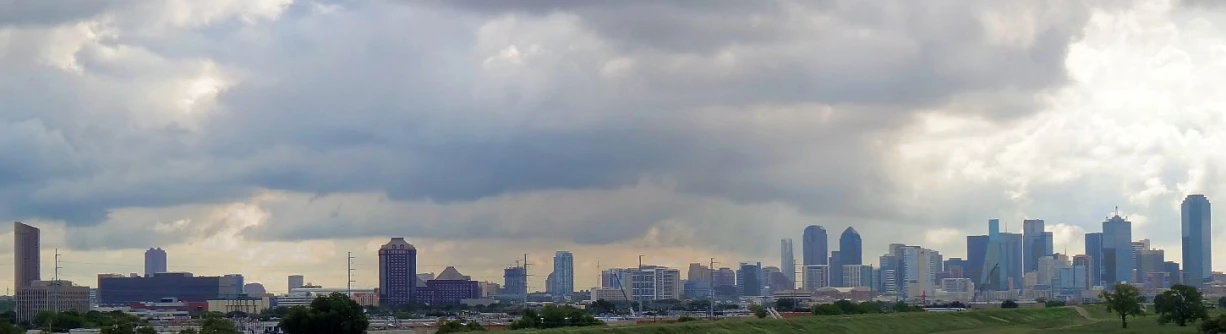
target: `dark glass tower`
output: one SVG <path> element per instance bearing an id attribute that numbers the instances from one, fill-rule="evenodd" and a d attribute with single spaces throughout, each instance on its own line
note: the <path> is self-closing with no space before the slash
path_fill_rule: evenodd
<path id="1" fill-rule="evenodd" d="M 802 244 L 802 263 L 804 266 L 815 265 L 825 265 L 829 263 L 827 258 L 829 253 L 828 244 L 828 236 L 827 232 L 823 227 L 815 225 L 810 225 L 804 229 Z"/>
<path id="2" fill-rule="evenodd" d="M 1182 243 L 1183 283 L 1199 288 L 1203 287 L 1204 282 L 1212 281 L 1211 246 L 1211 216 L 1210 203 L 1204 195 L 1194 194 L 1186 197 L 1181 206 Z"/>

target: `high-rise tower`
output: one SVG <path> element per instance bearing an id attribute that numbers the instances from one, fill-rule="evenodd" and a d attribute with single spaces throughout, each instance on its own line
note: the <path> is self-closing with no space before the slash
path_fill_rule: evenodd
<path id="1" fill-rule="evenodd" d="M 379 258 L 379 290 L 381 303 L 388 306 L 404 305 L 413 302 L 417 276 L 416 271 L 416 260 L 417 252 L 414 246 L 410 244 L 402 237 L 393 237 L 389 242 L 382 246 L 378 252 Z"/>
<path id="2" fill-rule="evenodd" d="M 1183 284 L 1190 285 L 1202 289 L 1204 282 L 1212 281 L 1211 211 L 1210 203 L 1204 195 L 1194 194 L 1186 197 L 1181 205 L 1182 239 Z"/>
<path id="3" fill-rule="evenodd" d="M 788 280 L 796 286 L 796 264 L 793 252 L 793 244 L 792 239 L 786 238 L 781 240 L 781 271 Z"/>
<path id="4" fill-rule="evenodd" d="M 1109 287 L 1121 282 L 1132 282 L 1133 269 L 1131 223 L 1117 214 L 1103 222 L 1103 258 L 1102 265 L 1103 269 L 1103 279 Z"/>
<path id="5" fill-rule="evenodd" d="M 165 251 L 159 248 L 150 248 L 145 253 L 145 277 L 150 277 L 157 273 L 163 273 L 168 272 L 167 263 L 167 255 Z"/>
<path id="6" fill-rule="evenodd" d="M 573 254 L 568 251 L 557 251 L 553 260 L 553 285 L 550 287 L 552 292 L 558 296 L 568 297 L 574 293 L 574 261 Z"/>
<path id="7" fill-rule="evenodd" d="M 824 265 L 828 264 L 829 249 L 828 248 L 828 236 L 827 232 L 823 227 L 815 225 L 810 225 L 804 229 L 802 244 L 802 261 L 805 266 L 814 265 Z"/>
<path id="8" fill-rule="evenodd" d="M 18 289 L 30 286 L 31 282 L 40 280 L 40 230 L 32 226 L 18 222 L 14 222 L 14 253 L 15 285 Z"/>

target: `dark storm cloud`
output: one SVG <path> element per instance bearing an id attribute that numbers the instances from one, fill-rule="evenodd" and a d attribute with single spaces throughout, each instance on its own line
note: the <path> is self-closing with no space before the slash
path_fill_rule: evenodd
<path id="1" fill-rule="evenodd" d="M 650 178 L 669 179 L 679 194 L 730 201 L 740 205 L 783 202 L 811 214 L 853 219 L 897 217 L 902 211 L 888 210 L 899 188 L 884 157 L 899 127 L 909 123 L 918 110 L 938 109 L 956 100 L 974 99 L 983 107 L 948 111 L 1002 119 L 1035 112 L 1026 97 L 1065 83 L 1063 56 L 1086 20 L 1086 8 L 1064 6 L 1057 14 L 1041 16 L 1028 46 L 994 44 L 980 18 L 986 12 L 1015 5 L 1045 13 L 1063 2 L 875 3 L 832 1 L 814 3 L 721 1 L 663 2 L 464 2 L 425 6 L 413 3 L 355 2 L 332 14 L 313 14 L 301 9 L 277 22 L 188 34 L 188 38 L 136 39 L 152 50 L 196 50 L 196 56 L 164 51 L 176 58 L 207 57 L 236 72 L 237 83 L 217 96 L 219 108 L 202 117 L 198 128 L 172 126 L 130 134 L 129 119 L 92 115 L 85 123 L 71 121 L 96 107 L 67 104 L 46 116 L 54 131 L 60 131 L 89 168 L 67 171 L 34 167 L 13 170 L 31 199 L 6 204 L 9 215 L 57 218 L 76 224 L 96 222 L 114 208 L 167 206 L 233 200 L 261 187 L 322 195 L 347 192 L 387 192 L 392 200 L 424 200 L 460 204 L 492 197 L 564 189 L 616 189 Z M 608 243 L 641 235 L 674 212 L 699 211 L 680 204 L 619 216 L 616 208 L 585 217 L 556 237 L 590 243 Z M 271 218 L 290 235 L 267 232 L 252 235 L 282 239 L 382 234 L 396 227 L 397 214 L 386 214 L 364 230 L 326 220 Z M 433 220 L 458 222 L 428 230 L 434 237 L 525 236 L 538 229 L 494 228 L 503 217 L 487 212 L 488 216 Z M 524 58 L 498 69 L 483 66 L 513 44 Z M 42 111 L 30 94 L 14 93 L 0 101 Z M 602 73 L 602 68 L 620 58 L 632 62 L 618 77 Z M 516 21 L 481 30 L 504 13 L 517 14 Z M 106 83 L 82 87 L 104 95 Z M 712 219 L 712 227 L 746 223 Z M 106 127 L 80 126 L 94 121 Z M 533 44 L 546 50 L 533 55 Z"/>

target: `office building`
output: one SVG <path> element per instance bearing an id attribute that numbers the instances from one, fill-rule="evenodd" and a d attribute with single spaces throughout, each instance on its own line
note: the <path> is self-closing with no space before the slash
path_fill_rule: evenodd
<path id="1" fill-rule="evenodd" d="M 125 306 L 132 303 L 149 302 L 155 302 L 168 298 L 192 302 L 204 302 L 211 299 L 231 299 L 243 297 L 242 287 L 244 282 L 242 276 L 236 274 L 221 276 L 195 276 L 190 273 L 159 273 L 146 277 L 135 274 L 128 276 L 113 274 L 98 274 L 98 298 L 100 306 Z"/>
<path id="2" fill-rule="evenodd" d="M 243 285 L 243 289 L 242 293 L 249 297 L 257 298 L 264 297 L 267 293 L 266 288 L 260 283 L 248 283 Z"/>
<path id="3" fill-rule="evenodd" d="M 1131 223 L 1117 214 L 1103 222 L 1103 231 L 1102 235 L 1103 241 L 1103 259 L 1102 263 L 1104 280 L 1109 288 L 1116 283 L 1132 281 L 1133 275 L 1132 242 Z"/>
<path id="4" fill-rule="evenodd" d="M 780 265 L 782 274 L 795 286 L 796 281 L 796 270 L 797 266 L 793 254 L 793 246 L 792 239 L 786 238 L 781 240 L 781 261 Z"/>
<path id="5" fill-rule="evenodd" d="M 988 276 L 983 269 L 986 262 L 987 251 L 989 243 L 989 235 L 977 235 L 975 236 L 967 236 L 967 245 L 966 247 L 967 257 L 964 270 L 964 276 L 971 278 L 974 283 L 978 286 L 985 285 L 983 279 Z"/>
<path id="6" fill-rule="evenodd" d="M 24 286 L 17 288 L 15 298 L 15 312 L 18 321 L 27 321 L 32 322 L 38 313 L 46 311 L 61 312 L 73 311 L 83 314 L 90 311 L 90 287 L 72 285 L 71 281 L 42 281 L 34 280 Z"/>
<path id="7" fill-rule="evenodd" d="M 803 274 L 804 282 L 804 289 L 811 291 L 830 286 L 830 271 L 828 265 L 810 265 L 805 267 Z"/>
<path id="8" fill-rule="evenodd" d="M 841 264 L 842 257 L 841 252 L 837 250 L 830 252 L 830 256 L 827 262 L 830 267 L 830 283 L 832 287 L 843 287 L 842 280 L 842 262 Z"/>
<path id="9" fill-rule="evenodd" d="M 680 270 L 658 266 L 645 266 L 641 268 L 631 268 L 625 269 L 630 273 L 632 298 L 636 301 L 659 300 L 670 300 L 679 299 L 684 291 L 684 284 L 681 278 Z"/>
<path id="10" fill-rule="evenodd" d="M 1195 194 L 1186 196 L 1181 205 L 1182 249 L 1183 276 L 1181 281 L 1185 284 L 1199 288 L 1203 288 L 1205 282 L 1212 282 L 1212 252 L 1211 207 L 1210 203 L 1204 195 Z"/>
<path id="11" fill-rule="evenodd" d="M 144 275 L 148 277 L 156 273 L 167 272 L 167 255 L 165 251 L 159 248 L 150 248 L 145 253 L 145 270 Z"/>
<path id="12" fill-rule="evenodd" d="M 449 305 L 456 305 L 467 299 L 478 299 L 481 295 L 481 291 L 480 284 L 476 281 L 471 280 L 471 277 L 462 274 L 455 268 L 448 265 L 438 276 L 431 280 L 426 281 L 425 287 L 414 287 L 415 292 L 413 294 L 415 302 L 432 306 Z"/>
<path id="13" fill-rule="evenodd" d="M 41 248 L 40 239 L 40 230 L 32 226 L 18 222 L 14 222 L 14 252 L 15 286 L 19 289 L 30 285 L 32 281 L 37 281 L 41 280 L 40 272 L 41 268 L 40 263 L 40 252 Z"/>
<path id="14" fill-rule="evenodd" d="M 1000 233 L 1001 238 L 1004 249 L 1002 250 L 1004 267 L 1006 275 L 1006 279 L 1005 286 L 1010 290 L 1021 289 L 1024 275 L 1023 246 L 1023 235 L 1018 233 Z"/>
<path id="15" fill-rule="evenodd" d="M 1054 254 L 1052 233 L 1045 231 L 1045 221 L 1036 219 L 1023 220 L 1023 240 L 1024 272 L 1030 272 L 1038 269 L 1038 259 L 1045 256 L 1049 256 Z"/>
<path id="16" fill-rule="evenodd" d="M 761 296 L 763 284 L 761 277 L 763 277 L 761 263 L 754 264 L 746 263 L 741 263 L 740 268 L 736 273 L 737 285 L 740 292 L 741 296 Z"/>
<path id="17" fill-rule="evenodd" d="M 1183 277 L 1181 269 L 1180 264 L 1172 261 L 1165 261 L 1164 264 L 1165 272 L 1167 272 L 1170 278 L 1171 285 L 1178 284 L 1184 284 L 1181 278 Z"/>
<path id="18" fill-rule="evenodd" d="M 553 259 L 554 263 L 554 267 L 552 275 L 553 279 L 553 285 L 551 285 L 551 294 L 557 296 L 568 297 L 574 293 L 574 261 L 573 254 L 568 251 L 557 251 Z"/>
<path id="19" fill-rule="evenodd" d="M 901 276 L 900 272 L 901 264 L 901 257 L 888 254 L 879 257 L 879 268 L 878 272 L 879 278 L 878 290 L 884 293 L 897 295 L 901 293 Z"/>
<path id="20" fill-rule="evenodd" d="M 287 280 L 288 282 L 288 287 L 286 291 L 291 291 L 296 288 L 300 288 L 304 286 L 305 281 L 303 275 L 289 275 Z"/>
<path id="21" fill-rule="evenodd" d="M 969 278 L 966 273 L 967 261 L 961 258 L 951 258 L 944 261 L 944 271 L 947 275 L 946 279 L 947 278 Z"/>
<path id="22" fill-rule="evenodd" d="M 1104 259 L 1103 252 L 1103 233 L 1099 232 L 1085 234 L 1085 255 L 1088 256 L 1093 264 L 1090 268 L 1089 274 L 1090 286 L 1096 286 L 1105 285 L 1104 267 L 1102 263 Z"/>
<path id="23" fill-rule="evenodd" d="M 1093 258 L 1088 255 L 1078 255 L 1073 257 L 1072 262 L 1072 268 L 1083 268 L 1084 272 L 1081 274 L 1084 276 L 1079 276 L 1082 280 L 1072 280 L 1073 286 L 1084 290 L 1092 288 L 1098 284 L 1098 282 L 1094 280 L 1092 276 L 1094 272 L 1098 267 L 1094 262 Z"/>
<path id="24" fill-rule="evenodd" d="M 861 286 L 858 281 L 846 281 L 847 273 L 842 270 L 849 265 L 863 265 L 863 248 L 861 235 L 853 227 L 848 227 L 842 233 L 839 240 L 839 245 L 840 249 L 838 253 L 839 260 L 838 261 L 840 278 L 835 280 L 841 287 L 852 287 Z"/>
<path id="25" fill-rule="evenodd" d="M 904 296 L 907 298 L 923 298 L 935 296 L 935 273 L 931 272 L 933 267 L 931 263 L 933 257 L 931 253 L 935 251 L 916 246 L 908 246 L 901 249 L 902 253 L 902 277 L 905 284 Z"/>
<path id="26" fill-rule="evenodd" d="M 714 278 L 713 275 L 713 270 L 705 265 L 698 263 L 691 263 L 689 266 L 686 279 L 689 281 L 696 281 L 705 282 L 709 285 L 711 284 Z"/>
<path id="27" fill-rule="evenodd" d="M 713 272 L 714 281 L 712 285 L 716 287 L 720 287 L 729 286 L 734 287 L 737 285 L 736 278 L 736 273 L 730 268 L 723 267 Z"/>
<path id="28" fill-rule="evenodd" d="M 804 266 L 824 264 L 829 264 L 827 259 L 828 253 L 828 237 L 827 232 L 823 227 L 815 225 L 811 225 L 806 227 L 803 233 L 802 248 L 802 261 Z"/>
<path id="29" fill-rule="evenodd" d="M 843 276 L 842 280 L 847 287 L 864 287 L 873 290 L 878 290 L 874 285 L 873 273 L 874 271 L 872 265 L 844 265 L 842 269 Z"/>
<path id="30" fill-rule="evenodd" d="M 380 300 L 384 305 L 393 306 L 405 305 L 414 301 L 416 284 L 417 250 L 402 237 L 395 237 L 381 247 L 378 252 L 379 260 L 379 286 Z"/>

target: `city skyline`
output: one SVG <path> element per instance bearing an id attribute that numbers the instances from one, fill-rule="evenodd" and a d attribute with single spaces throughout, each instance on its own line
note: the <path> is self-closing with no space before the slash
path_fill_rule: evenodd
<path id="1" fill-rule="evenodd" d="M 478 280 L 500 282 L 502 271 L 527 255 L 530 291 L 542 290 L 557 249 L 573 252 L 575 290 L 596 286 L 600 268 L 635 267 L 641 254 L 644 262 L 678 268 L 716 258 L 721 267 L 738 268 L 741 262 L 781 263 L 779 239 L 791 238 L 798 263 L 827 262 L 841 232 L 853 227 L 862 238 L 862 262 L 872 264 L 894 243 L 923 246 L 944 256 L 966 258 L 967 236 L 984 235 L 986 219 L 999 218 L 1004 241 L 1039 249 L 1023 230 L 1027 219 L 1042 219 L 1054 253 L 1078 254 L 1116 211 L 1130 222 L 1128 241 L 1106 232 L 1096 239 L 1123 255 L 1125 244 L 1147 238 L 1167 261 L 1184 262 L 1181 204 L 1190 193 L 1226 199 L 1226 127 L 1216 92 L 1226 89 L 1219 47 L 1226 42 L 1226 7 L 1205 1 L 985 1 L 935 9 L 913 3 L 774 1 L 759 3 L 624 2 L 334 1 L 284 0 L 188 1 L 130 0 L 80 7 L 54 2 L 38 6 L 0 5 L 0 67 L 0 140 L 0 152 L 13 163 L 0 164 L 0 217 L 39 228 L 39 278 L 53 278 L 57 248 L 62 279 L 91 283 L 97 273 L 143 273 L 142 252 L 156 246 L 170 254 L 169 270 L 221 276 L 235 271 L 277 293 L 289 274 L 301 274 L 320 286 L 345 286 L 349 253 L 353 253 L 354 286 L 377 287 L 379 247 L 390 237 L 405 236 L 421 253 L 418 272 L 440 273 L 449 266 Z M 822 260 L 807 260 L 803 230 L 813 224 L 828 231 Z M 6 230 L 0 249 L 5 259 L 16 259 L 13 230 Z M 1226 229 L 1210 229 L 1209 244 L 1224 245 Z M 1212 269 L 1226 270 L 1226 256 L 1207 257 Z M 0 286 L 18 286 L 15 274 L 0 276 Z M 1015 257 L 1025 267 L 1039 264 L 1024 252 Z M 636 17 L 638 24 L 626 25 L 618 17 Z"/>

